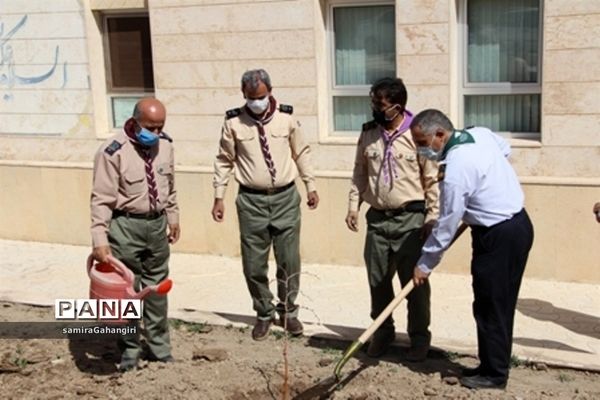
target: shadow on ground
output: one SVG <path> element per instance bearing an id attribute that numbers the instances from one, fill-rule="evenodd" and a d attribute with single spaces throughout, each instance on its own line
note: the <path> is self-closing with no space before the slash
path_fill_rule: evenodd
<path id="1" fill-rule="evenodd" d="M 519 299 L 517 306 L 518 311 L 529 317 L 542 321 L 551 321 L 575 333 L 598 339 L 600 339 L 600 318 L 595 316 L 582 313 L 568 309 L 558 307 L 547 301 L 536 299 Z"/>
<path id="2" fill-rule="evenodd" d="M 80 371 L 96 375 L 111 375 L 117 372 L 116 363 L 120 362 L 120 352 L 117 346 L 118 337 L 115 335 L 89 335 L 85 336 L 79 335 L 69 335 L 69 350 L 76 366 Z"/>
<path id="3" fill-rule="evenodd" d="M 367 343 L 352 357 L 360 362 L 357 368 L 352 369 L 347 365 L 343 368 L 341 379 L 337 381 L 333 373 L 336 364 L 331 365 L 332 376 L 325 378 L 303 392 L 294 397 L 295 400 L 322 399 L 328 399 L 337 390 L 341 389 L 366 369 L 376 366 L 383 362 L 387 362 L 400 365 L 414 372 L 427 375 L 438 372 L 442 378 L 449 376 L 458 377 L 464 366 L 453 360 L 459 355 L 432 348 L 429 353 L 427 360 L 423 362 L 409 362 L 406 358 L 408 347 L 408 337 L 404 334 L 399 334 L 394 344 L 384 356 L 376 359 L 367 356 L 366 351 Z M 352 342 L 348 340 L 319 335 L 308 338 L 308 346 L 327 351 L 335 350 L 341 352 L 334 362 L 338 362 L 344 352 Z M 349 337 L 358 337 L 362 330 L 338 326 L 327 325 L 328 328 L 335 332 L 348 332 L 348 330 L 357 330 L 356 335 Z"/>
<path id="4" fill-rule="evenodd" d="M 564 351 L 582 353 L 593 354 L 592 352 L 573 347 L 558 341 L 518 337 L 513 338 L 513 343 L 523 346 L 537 348 L 552 349 Z"/>

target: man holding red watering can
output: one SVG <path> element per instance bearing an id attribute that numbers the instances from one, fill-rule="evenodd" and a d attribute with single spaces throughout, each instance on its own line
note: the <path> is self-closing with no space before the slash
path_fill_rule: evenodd
<path id="1" fill-rule="evenodd" d="M 110 138 L 102 144 L 95 156 L 91 200 L 91 229 L 94 259 L 106 263 L 111 255 L 124 263 L 135 275 L 135 289 L 155 285 L 167 278 L 169 272 L 168 265 L 170 252 L 169 245 L 175 243 L 180 236 L 179 216 L 174 179 L 174 152 L 171 138 L 162 131 L 166 117 L 166 109 L 158 99 L 146 98 L 139 101 L 134 108 L 133 117 L 126 121 L 122 132 Z M 156 361 L 173 362 L 171 350 L 167 316 L 167 297 L 151 293 L 144 301 L 143 318 L 149 352 L 147 359 Z M 136 368 L 141 354 L 140 342 L 137 333 L 120 337 L 119 343 L 122 353 L 119 369 L 125 371 Z"/>

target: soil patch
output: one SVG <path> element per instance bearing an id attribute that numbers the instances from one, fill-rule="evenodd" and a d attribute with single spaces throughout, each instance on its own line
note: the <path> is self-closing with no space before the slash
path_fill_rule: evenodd
<path id="1" fill-rule="evenodd" d="M 142 361 L 140 369 L 122 374 L 116 371 L 119 354 L 114 340 L 96 339 L 90 337 L 63 339 L 0 339 L 0 383 L 2 398 L 11 399 L 232 399 L 283 399 L 284 365 L 283 351 L 287 342 L 289 367 L 288 378 L 290 399 L 350 399 L 354 400 L 397 399 L 600 399 L 600 382 L 598 374 L 583 371 L 549 368 L 544 365 L 515 365 L 506 391 L 488 390 L 475 392 L 459 386 L 457 379 L 463 366 L 475 366 L 474 358 L 441 351 L 431 351 L 427 362 L 414 364 L 405 360 L 406 349 L 396 347 L 382 360 L 371 360 L 362 351 L 344 367 L 345 377 L 339 384 L 331 379 L 335 364 L 349 343 L 320 338 L 286 338 L 280 328 L 274 328 L 269 338 L 262 342 L 254 342 L 250 336 L 250 328 L 221 327 L 171 320 L 173 353 L 177 361 L 171 364 Z M 52 308 L 0 302 L 0 321 L 55 321 Z"/>

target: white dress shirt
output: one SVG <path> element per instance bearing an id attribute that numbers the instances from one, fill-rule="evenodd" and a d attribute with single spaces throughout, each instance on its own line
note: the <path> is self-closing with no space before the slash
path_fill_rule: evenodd
<path id="1" fill-rule="evenodd" d="M 440 164 L 445 166 L 445 175 L 440 183 L 440 210 L 438 220 L 431 234 L 428 238 L 422 250 L 422 254 L 416 266 L 422 271 L 428 273 L 440 262 L 443 254 L 453 239 L 461 220 L 468 224 L 488 227 L 510 219 L 522 209 L 524 204 L 524 195 L 515 172 L 507 159 L 510 154 L 510 145 L 501 137 L 486 128 L 476 127 L 467 130 L 476 143 L 457 144 L 450 149 Z M 459 135 L 460 130 L 453 133 Z"/>

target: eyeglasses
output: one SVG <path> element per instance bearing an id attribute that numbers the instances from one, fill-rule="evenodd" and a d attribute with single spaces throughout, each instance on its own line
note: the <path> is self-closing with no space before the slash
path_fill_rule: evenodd
<path id="1" fill-rule="evenodd" d="M 399 106 L 398 104 L 393 104 L 386 108 L 382 110 L 380 109 L 381 103 L 379 103 L 371 102 L 371 108 L 373 111 L 382 112 L 384 113 L 395 108 Z"/>

